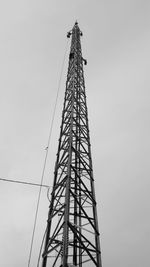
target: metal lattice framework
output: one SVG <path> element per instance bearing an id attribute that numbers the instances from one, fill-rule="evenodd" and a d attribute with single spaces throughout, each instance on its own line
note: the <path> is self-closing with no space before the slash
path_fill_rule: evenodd
<path id="1" fill-rule="evenodd" d="M 94 266 L 101 267 L 101 257 L 99 235 L 97 214 L 96 205 L 93 174 L 89 133 L 87 109 L 84 78 L 83 71 L 83 63 L 86 64 L 86 60 L 82 56 L 80 37 L 82 34 L 76 22 L 72 30 L 67 35 L 67 37 L 72 36 L 68 70 L 62 120 L 57 157 L 55 166 L 53 187 L 52 191 L 47 224 L 45 243 L 43 254 L 42 267 L 51 266 L 63 267 L 76 266 Z"/>

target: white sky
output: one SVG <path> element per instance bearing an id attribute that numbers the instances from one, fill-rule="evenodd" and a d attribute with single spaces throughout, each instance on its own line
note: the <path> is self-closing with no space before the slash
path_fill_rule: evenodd
<path id="1" fill-rule="evenodd" d="M 150 77 L 149 73 L 150 65 L 150 0 L 105 0 L 98 1 L 78 0 L 74 1 L 64 0 L 7 0 L 0 3 L 0 118 L 1 125 L 0 140 L 0 177 L 11 178 L 36 182 L 40 181 L 50 124 L 66 42 L 66 32 L 70 30 L 77 19 L 80 27 L 83 32 L 82 45 L 83 55 L 88 61 L 88 65 L 84 67 L 88 103 L 91 139 L 100 229 L 103 267 L 150 267 L 150 261 L 149 253 L 150 219 L 149 197 L 150 185 L 149 177 L 150 171 L 149 163 L 150 157 Z M 30 187 L 0 182 L 0 267 L 27 267 L 38 189 Z M 52 185 L 53 177 L 53 171 L 61 121 L 61 115 L 65 86 L 69 48 L 67 54 L 52 137 L 47 167 L 44 182 Z M 48 202 L 46 196 L 46 189 L 43 190 L 32 257 L 31 267 L 36 265 L 42 237 L 45 229 L 48 209 Z"/>

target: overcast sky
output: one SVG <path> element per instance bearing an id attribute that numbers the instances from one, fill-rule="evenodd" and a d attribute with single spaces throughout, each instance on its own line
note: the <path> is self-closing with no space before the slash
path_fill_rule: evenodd
<path id="1" fill-rule="evenodd" d="M 150 242 L 150 193 L 150 163 L 150 74 L 150 0 L 92 0 L 54 0 L 5 0 L 0 2 L 0 122 L 1 126 L 0 137 L 0 177 L 10 178 L 27 181 L 40 182 L 46 147 L 62 62 L 67 42 L 66 32 L 72 29 L 76 18 L 83 33 L 82 43 L 83 57 L 87 59 L 88 65 L 84 67 L 89 116 L 94 171 L 98 209 L 103 267 L 150 267 Z M 0 181 L 0 267 L 27 267 L 38 189 L 27 186 L 6 183 Z M 65 87 L 69 49 L 69 42 L 66 56 L 56 114 L 45 176 L 44 183 L 51 185 L 53 180 L 53 172 L 59 134 L 59 128 L 61 121 L 61 113 Z M 46 223 L 48 208 L 47 191 L 43 188 L 31 263 L 31 267 L 35 267 Z"/>

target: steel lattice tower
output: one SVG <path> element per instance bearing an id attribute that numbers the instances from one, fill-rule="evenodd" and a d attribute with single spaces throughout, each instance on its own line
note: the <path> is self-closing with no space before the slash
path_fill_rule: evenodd
<path id="1" fill-rule="evenodd" d="M 80 266 L 78 267 L 91 266 L 101 267 L 101 257 L 99 235 L 97 213 L 95 195 L 91 151 L 89 132 L 85 87 L 83 71 L 83 63 L 86 64 L 86 60 L 82 56 L 80 37 L 82 34 L 76 21 L 72 30 L 67 35 L 67 37 L 72 36 L 68 70 L 64 103 L 62 115 L 62 121 L 56 162 L 55 166 L 53 187 L 51 195 L 51 199 L 48 216 L 45 243 L 43 254 L 42 267 L 49 267 L 54 266 L 59 267 Z"/>

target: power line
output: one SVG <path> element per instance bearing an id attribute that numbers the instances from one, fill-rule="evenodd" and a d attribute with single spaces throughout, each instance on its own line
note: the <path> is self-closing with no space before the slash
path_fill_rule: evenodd
<path id="1" fill-rule="evenodd" d="M 29 182 L 16 180 L 12 179 L 0 178 L 0 181 L 8 182 L 21 184 L 33 186 L 37 186 L 40 187 L 41 186 L 47 188 L 52 187 L 47 185 L 42 184 L 42 185 L 37 183 L 33 183 Z"/>

